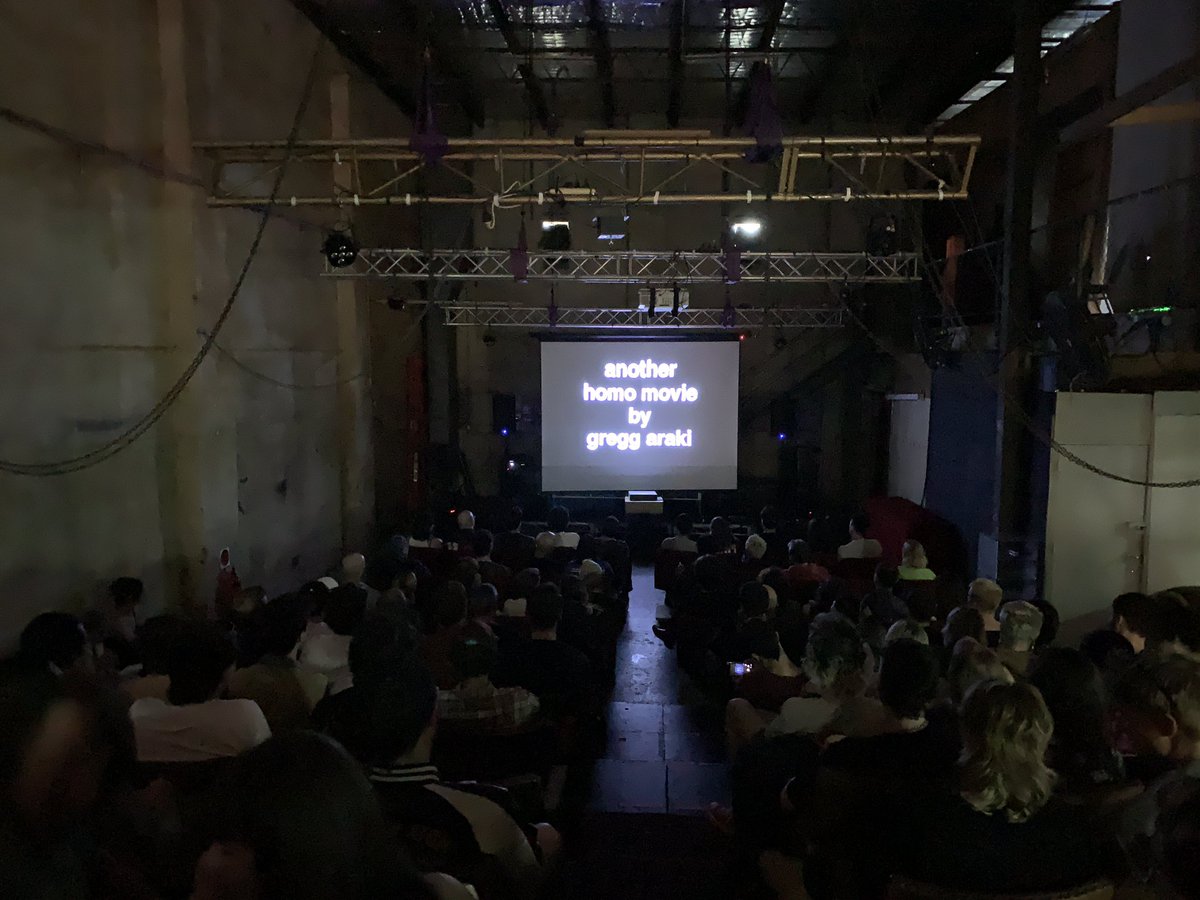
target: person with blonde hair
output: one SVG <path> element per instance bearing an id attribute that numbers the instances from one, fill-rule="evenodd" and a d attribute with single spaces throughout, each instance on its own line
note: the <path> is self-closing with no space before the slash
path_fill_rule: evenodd
<path id="1" fill-rule="evenodd" d="M 903 545 L 901 563 L 897 570 L 901 581 L 936 581 L 936 575 L 929 567 L 927 555 L 922 544 L 914 540 L 908 540 Z"/>
<path id="2" fill-rule="evenodd" d="M 989 680 L 1010 684 L 1014 681 L 1012 674 L 996 653 L 972 638 L 961 638 L 954 646 L 946 675 L 949 686 L 951 699 L 956 707 L 960 705 L 971 688 L 980 681 Z"/>
<path id="3" fill-rule="evenodd" d="M 999 584 L 987 578 L 977 578 L 969 584 L 966 606 L 977 609 L 983 618 L 987 646 L 994 649 L 998 646 L 1000 633 L 1000 623 L 996 614 L 1003 601 L 1003 590 Z"/>
<path id="4" fill-rule="evenodd" d="M 1097 839 L 1082 807 L 1066 804 L 1053 797 L 1056 776 L 1046 762 L 1055 724 L 1039 691 L 1029 684 L 987 680 L 976 683 L 967 693 L 959 716 L 963 747 L 951 790 L 928 789 L 904 800 L 902 813 L 892 827 L 893 872 L 946 890 L 1000 894 L 1068 890 L 1098 879 L 1104 871 L 1102 842 Z M 980 853 L 928 852 L 933 847 L 987 848 Z"/>

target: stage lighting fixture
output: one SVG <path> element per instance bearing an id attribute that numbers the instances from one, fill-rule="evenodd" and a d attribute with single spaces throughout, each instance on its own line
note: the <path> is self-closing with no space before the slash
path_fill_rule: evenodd
<path id="1" fill-rule="evenodd" d="M 751 218 L 747 217 L 733 222 L 731 228 L 732 233 L 749 241 L 753 241 L 759 237 L 762 231 L 763 225 L 762 221 L 756 218 Z"/>
<path id="2" fill-rule="evenodd" d="M 781 442 L 785 442 L 787 439 L 787 434 L 781 431 L 777 435 L 777 439 Z"/>
<path id="3" fill-rule="evenodd" d="M 865 239 L 865 248 L 868 254 L 874 256 L 889 256 L 898 252 L 898 223 L 896 217 L 892 215 L 876 215 L 870 220 Z"/>
<path id="4" fill-rule="evenodd" d="M 598 215 L 593 220 L 596 226 L 598 239 L 604 241 L 614 241 L 623 240 L 627 237 L 628 229 L 629 214 L 627 213 Z"/>
<path id="5" fill-rule="evenodd" d="M 546 219 L 541 222 L 542 234 L 539 240 L 539 249 L 544 251 L 563 252 L 571 249 L 571 243 L 570 222 L 564 219 Z"/>
<path id="6" fill-rule="evenodd" d="M 333 231 L 329 234 L 322 245 L 322 251 L 332 268 L 345 268 L 353 265 L 359 254 L 359 247 L 348 235 L 342 232 Z"/>
<path id="7" fill-rule="evenodd" d="M 499 432 L 501 436 L 505 437 L 509 437 L 509 429 L 506 427 L 502 427 Z M 511 460 L 510 463 L 510 471 L 514 469 L 511 468 Z"/>
<path id="8" fill-rule="evenodd" d="M 506 465 L 506 470 L 509 472 L 516 472 L 520 470 L 520 465 L 516 459 L 508 459 Z M 507 434 L 507 430 L 501 433 Z"/>

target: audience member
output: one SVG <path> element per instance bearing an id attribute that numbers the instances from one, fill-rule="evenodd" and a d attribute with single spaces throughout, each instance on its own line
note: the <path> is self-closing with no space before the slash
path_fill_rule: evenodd
<path id="1" fill-rule="evenodd" d="M 888 630 L 883 641 L 884 648 L 898 641 L 904 640 L 913 641 L 926 646 L 930 644 L 927 630 L 921 623 L 913 619 L 903 619 L 894 623 Z"/>
<path id="2" fill-rule="evenodd" d="M 785 734 L 816 734 L 823 729 L 846 700 L 863 695 L 867 684 L 866 670 L 870 659 L 854 626 L 840 616 L 825 614 L 814 619 L 810 627 L 802 669 L 808 680 L 805 695 L 785 702 L 776 718 L 766 727 L 767 737 Z"/>
<path id="3" fill-rule="evenodd" d="M 947 653 L 953 651 L 961 638 L 971 638 L 981 645 L 986 646 L 986 633 L 983 617 L 977 608 L 966 606 L 959 606 L 949 612 L 942 630 L 942 645 Z"/>
<path id="4" fill-rule="evenodd" d="M 1060 616 L 1056 607 L 1044 599 L 1036 599 L 1030 602 L 1043 614 L 1042 625 L 1035 643 L 1036 650 L 1051 646 L 1057 638 L 1060 625 Z"/>
<path id="5" fill-rule="evenodd" d="M 169 684 L 168 667 L 170 654 L 181 633 L 189 626 L 187 620 L 177 615 L 160 615 L 148 619 L 140 625 L 137 634 L 137 641 L 141 658 L 140 670 L 137 675 L 123 679 L 119 686 L 122 693 L 132 701 L 145 697 L 153 697 L 166 701 Z"/>
<path id="6" fill-rule="evenodd" d="M 472 510 L 464 509 L 458 511 L 455 515 L 455 523 L 456 529 L 453 541 L 454 549 L 470 552 L 476 526 L 476 517 Z"/>
<path id="7" fill-rule="evenodd" d="M 1030 685 L 985 681 L 975 684 L 964 701 L 961 717 L 963 752 L 958 762 L 954 790 L 941 790 L 929 787 L 908 792 L 897 806 L 898 819 L 889 831 L 897 846 L 893 857 L 896 872 L 946 890 L 1006 894 L 1069 889 L 1089 882 L 1104 872 L 1103 852 L 1080 808 L 1053 800 L 1055 777 L 1046 760 L 1055 724 L 1038 690 Z M 930 848 L 987 848 L 981 852 L 928 852 Z"/>
<path id="8" fill-rule="evenodd" d="M 874 589 L 863 598 L 859 613 L 861 623 L 871 619 L 885 630 L 897 621 L 908 617 L 909 613 L 908 606 L 894 593 L 899 580 L 899 575 L 896 568 L 881 564 L 876 567 L 874 578 Z"/>
<path id="9" fill-rule="evenodd" d="M 307 603 L 300 595 L 285 595 L 274 600 L 265 608 L 261 638 L 263 656 L 251 666 L 237 670 L 228 678 L 228 697 L 253 700 L 261 709 L 273 734 L 309 727 L 312 710 L 324 695 L 328 682 L 324 675 L 299 669 L 295 659 L 299 641 L 307 623 Z"/>
<path id="10" fill-rule="evenodd" d="M 744 563 L 748 566 L 761 568 L 764 557 L 768 549 L 768 545 L 762 536 L 756 534 L 752 534 L 747 537 L 744 546 L 743 559 Z"/>
<path id="11" fill-rule="evenodd" d="M 498 660 L 498 652 L 495 638 L 478 626 L 466 626 L 450 649 L 450 659 L 457 679 L 454 688 L 439 691 L 438 714 L 442 721 L 463 732 L 486 733 L 503 733 L 516 731 L 532 721 L 539 715 L 540 707 L 537 697 L 523 687 L 496 687 L 491 677 Z"/>
<path id="12" fill-rule="evenodd" d="M 869 527 L 869 521 L 866 516 L 860 514 L 851 518 L 849 526 L 849 533 L 850 541 L 838 548 L 838 559 L 876 559 L 882 556 L 882 545 L 876 540 L 866 537 L 866 532 Z"/>
<path id="13" fill-rule="evenodd" d="M 380 897 L 432 897 L 436 895 L 391 843 L 379 803 L 359 766 L 337 745 L 321 735 L 302 732 L 273 738 L 237 760 L 217 796 L 209 846 L 196 864 L 192 900 L 324 900 L 335 897 L 351 900 L 373 900 Z M 459 884 L 457 898 L 471 896 Z"/>
<path id="14" fill-rule="evenodd" d="M 737 543 L 730 522 L 725 517 L 717 516 L 711 520 L 708 534 L 702 536 L 697 542 L 700 554 L 717 555 L 737 552 Z"/>
<path id="15" fill-rule="evenodd" d="M 999 584 L 989 579 L 980 578 L 970 582 L 965 606 L 977 609 L 983 617 L 987 646 L 994 649 L 999 645 L 1000 625 L 996 613 L 1003 601 L 1003 591 Z"/>
<path id="16" fill-rule="evenodd" d="M 539 534 L 536 540 L 541 542 L 544 536 L 548 536 L 550 545 L 555 548 L 577 549 L 580 541 L 580 535 L 576 532 L 569 530 L 570 522 L 570 515 L 568 510 L 561 506 L 554 506 L 547 514 L 547 531 Z"/>
<path id="17" fill-rule="evenodd" d="M 1142 653 L 1148 645 L 1170 640 L 1174 637 L 1170 629 L 1170 611 L 1160 598 L 1134 592 L 1121 594 L 1115 598 L 1112 604 L 1112 630 L 1127 640 L 1136 654 Z"/>
<path id="18" fill-rule="evenodd" d="M 759 517 L 759 529 L 757 533 L 764 541 L 766 550 L 762 558 L 767 565 L 784 565 L 787 560 L 788 555 L 787 551 L 788 543 L 786 536 L 781 532 L 778 512 L 773 506 L 764 506 L 760 512 Z"/>
<path id="19" fill-rule="evenodd" d="M 1099 671 L 1080 650 L 1057 647 L 1044 649 L 1035 657 L 1029 671 L 1029 683 L 1039 689 L 1054 721 L 1054 734 L 1050 744 L 1048 762 L 1059 778 L 1058 791 L 1084 797 L 1098 788 L 1106 788 L 1122 783 L 1125 777 L 1122 757 L 1112 748 L 1107 725 L 1107 698 Z"/>
<path id="20" fill-rule="evenodd" d="M 509 510 L 504 521 L 504 529 L 494 535 L 492 557 L 496 562 L 507 567 L 511 573 L 532 566 L 534 560 L 535 542 L 533 537 L 523 534 L 521 530 L 524 512 L 520 506 L 514 505 Z"/>
<path id="21" fill-rule="evenodd" d="M 733 678 L 736 694 L 760 712 L 763 726 L 773 719 L 787 700 L 803 695 L 807 682 L 800 667 L 793 659 L 803 662 L 807 635 L 807 626 L 800 624 L 784 627 L 777 632 L 766 632 L 760 646 L 755 648 L 743 676 Z"/>
<path id="22" fill-rule="evenodd" d="M 1114 631 L 1107 629 L 1099 629 L 1084 636 L 1080 643 L 1080 649 L 1099 670 L 1105 678 L 1119 675 L 1133 662 L 1135 655 L 1134 648 L 1126 638 Z"/>
<path id="23" fill-rule="evenodd" d="M 513 641 L 501 647 L 499 661 L 496 667 L 495 680 L 498 685 L 524 688 L 536 697 L 544 714 L 553 717 L 578 717 L 590 715 L 595 709 L 594 685 L 588 659 L 580 650 L 558 639 L 558 630 L 563 616 L 563 597 L 555 584 L 541 584 L 530 596 L 526 614 L 531 630 L 531 638 Z"/>
<path id="24" fill-rule="evenodd" d="M 101 618 L 100 639 L 106 652 L 114 657 L 117 671 L 121 671 L 139 661 L 137 650 L 137 609 L 144 595 L 144 586 L 141 580 L 133 577 L 123 576 L 115 579 L 107 587 L 105 596 L 98 609 Z"/>
<path id="25" fill-rule="evenodd" d="M 326 676 L 330 693 L 337 693 L 349 686 L 348 652 L 352 637 L 363 620 L 366 609 L 366 597 L 364 592 L 355 586 L 347 584 L 331 591 L 325 602 L 322 622 L 305 630 L 301 643 L 299 661 L 304 670 Z"/>
<path id="26" fill-rule="evenodd" d="M 314 726 L 319 730 L 331 733 L 338 733 L 338 723 L 345 717 L 353 714 L 353 708 L 367 688 L 384 678 L 416 650 L 419 640 L 408 625 L 377 612 L 365 620 L 351 640 L 348 655 L 350 686 L 336 694 L 327 694 L 315 707 L 312 714 Z"/>
<path id="27" fill-rule="evenodd" d="M 451 689 L 458 681 L 457 674 L 450 660 L 452 647 L 457 643 L 464 627 L 468 612 L 468 595 L 463 585 L 455 580 L 439 586 L 434 597 L 432 631 L 420 639 L 419 652 L 421 660 L 434 677 L 439 689 Z"/>
<path id="28" fill-rule="evenodd" d="M 467 599 L 467 618 L 472 622 L 493 633 L 497 617 L 500 612 L 500 605 L 499 592 L 493 584 L 484 583 L 472 590 Z"/>
<path id="29" fill-rule="evenodd" d="M 661 549 L 666 550 L 687 553 L 698 553 L 698 546 L 693 537 L 694 524 L 691 516 L 686 513 L 680 513 L 675 517 L 673 525 L 675 533 L 661 542 Z"/>
<path id="30" fill-rule="evenodd" d="M 408 544 L 409 548 L 426 549 L 441 549 L 444 545 L 441 539 L 435 536 L 432 517 L 428 513 L 422 512 L 413 516 L 408 537 Z"/>
<path id="31" fill-rule="evenodd" d="M 1042 614 L 1038 608 L 1025 601 L 1012 601 L 1001 607 L 1000 616 L 1001 629 L 997 653 L 1003 663 L 1011 669 L 1016 676 L 1024 677 L 1028 670 L 1037 638 L 1041 631 L 1043 620 Z"/>
<path id="32" fill-rule="evenodd" d="M 804 540 L 797 539 L 789 542 L 787 548 L 789 567 L 786 571 L 788 581 L 795 589 L 805 584 L 829 582 L 831 576 L 828 570 L 812 561 L 812 554 L 808 544 Z"/>
<path id="33" fill-rule="evenodd" d="M 56 676 L 71 674 L 86 674 L 94 669 L 94 659 L 82 622 L 76 616 L 59 612 L 45 612 L 33 618 L 20 634 L 17 664 L 32 671 L 48 672 Z"/>
<path id="34" fill-rule="evenodd" d="M 501 611 L 504 616 L 517 617 L 522 617 L 526 615 L 528 599 L 541 583 L 541 573 L 535 568 L 529 568 L 516 573 L 512 582 L 511 589 L 512 596 L 504 601 Z"/>
<path id="35" fill-rule="evenodd" d="M 167 701 L 147 696 L 133 702 L 129 711 L 136 741 L 138 761 L 153 763 L 200 762 L 237 755 L 265 741 L 271 734 L 267 720 L 256 702 L 246 699 L 221 699 L 234 665 L 235 651 L 227 639 L 211 626 L 194 625 L 181 633 L 171 651 L 167 664 L 169 681 Z"/>
<path id="36" fill-rule="evenodd" d="M 967 693 L 977 683 L 984 680 L 1013 683 L 1014 677 L 995 652 L 972 637 L 962 637 L 954 644 L 946 672 L 950 701 L 956 709 L 960 706 Z"/>
<path id="37" fill-rule="evenodd" d="M 493 560 L 494 539 L 492 533 L 485 529 L 476 529 L 473 534 L 471 547 L 473 556 L 478 565 L 479 575 L 482 583 L 490 584 L 499 589 L 506 589 L 512 575 L 508 567 Z"/>
<path id="38" fill-rule="evenodd" d="M 518 897 L 533 896 L 543 876 L 535 847 L 545 839 L 544 856 L 555 850 L 557 834 L 546 825 L 536 829 L 534 843 L 509 811 L 479 790 L 443 783 L 431 759 L 440 703 L 438 691 L 427 672 L 412 664 L 400 667 L 388 679 L 373 687 L 361 709 L 355 742 L 361 749 L 358 754 L 379 797 L 386 818 L 397 828 L 404 846 L 421 869 L 446 871 L 472 880 L 481 873 L 480 861 L 492 861 Z"/>
<path id="39" fill-rule="evenodd" d="M 908 540 L 903 544 L 901 562 L 897 572 L 901 581 L 932 581 L 936 579 L 936 575 L 928 566 L 928 560 L 923 545 L 915 540 Z"/>

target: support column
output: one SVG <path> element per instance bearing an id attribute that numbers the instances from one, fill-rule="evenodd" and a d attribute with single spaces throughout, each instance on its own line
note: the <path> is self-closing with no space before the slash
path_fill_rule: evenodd
<path id="1" fill-rule="evenodd" d="M 992 531 L 997 539 L 1020 535 L 1027 529 L 1029 510 L 1027 432 L 1019 412 L 1026 406 L 1029 383 L 1027 354 L 1017 349 L 1033 318 L 1031 250 L 1031 230 L 1038 149 L 1037 118 L 1040 85 L 1043 75 L 1040 53 L 1041 25 L 1037 0 L 1018 0 L 1016 12 L 1015 67 L 1011 83 L 1012 104 L 1009 138 L 1009 157 L 1005 219 L 1005 263 L 997 337 L 999 359 Z"/>
<path id="2" fill-rule="evenodd" d="M 199 464 L 200 438 L 196 427 L 198 402 L 195 386 L 187 387 L 156 426 L 159 509 L 163 547 L 164 587 L 168 604 L 177 603 L 184 611 L 201 614 L 207 611 L 207 600 L 197 593 L 203 549 L 203 513 Z M 156 374 L 161 394 L 186 370 L 197 345 L 195 317 L 196 270 L 195 253 L 195 193 L 191 187 L 171 180 L 161 181 L 161 231 L 160 254 L 162 295 L 160 328 L 165 349 L 160 356 Z M 184 0 L 157 0 L 162 116 L 163 161 L 168 170 L 192 172 L 192 143 L 187 96 Z"/>
<path id="3" fill-rule="evenodd" d="M 343 548 L 362 549 L 368 536 L 369 520 L 373 507 L 369 500 L 371 473 L 369 436 L 365 427 L 365 379 L 356 377 L 364 371 L 363 341 L 359 323 L 359 309 L 356 283 L 350 279 L 335 279 L 336 291 L 335 307 L 336 315 L 337 438 L 341 505 L 341 529 Z M 343 72 L 334 75 L 330 82 L 331 138 L 338 140 L 351 138 L 350 115 L 349 76 Z M 333 165 L 333 181 L 337 188 L 353 192 L 352 175 L 349 165 Z"/>

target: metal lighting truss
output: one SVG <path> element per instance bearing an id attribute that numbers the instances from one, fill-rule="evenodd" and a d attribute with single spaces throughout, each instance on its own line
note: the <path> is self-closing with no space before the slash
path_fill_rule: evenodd
<path id="1" fill-rule="evenodd" d="M 886 257 L 860 253 L 741 252 L 738 278 L 726 279 L 726 256 L 720 252 L 634 251 L 529 251 L 527 279 L 531 281 L 571 281 L 606 284 L 670 284 L 723 283 L 734 280 L 743 283 L 904 283 L 920 281 L 919 255 L 914 253 L 897 253 Z M 332 277 L 420 280 L 433 278 L 455 280 L 513 280 L 509 251 L 492 249 L 434 250 L 406 249 L 362 249 L 352 267 L 332 268 L 327 261 L 325 274 Z"/>
<path id="2" fill-rule="evenodd" d="M 446 317 L 446 324 L 454 326 L 478 326 L 547 329 L 644 329 L 648 328 L 701 330 L 758 329 L 786 330 L 803 329 L 836 329 L 844 325 L 844 312 L 842 308 L 792 308 L 736 309 L 730 326 L 727 312 L 719 308 L 682 309 L 677 316 L 665 311 L 652 316 L 634 309 L 556 307 L 552 323 L 550 306 L 517 306 L 451 304 L 440 306 Z"/>
<path id="3" fill-rule="evenodd" d="M 431 191 L 424 185 L 427 166 L 422 156 L 410 149 L 407 138 L 300 141 L 293 146 L 286 179 L 274 202 L 279 205 L 325 207 L 400 205 L 554 206 L 756 202 L 965 200 L 980 138 L 976 136 L 824 136 L 784 137 L 779 155 L 770 163 L 749 163 L 745 156 L 756 147 L 750 138 L 715 137 L 705 131 L 586 131 L 573 138 L 451 138 L 436 168 L 442 188 Z M 266 206 L 272 200 L 266 189 L 288 153 L 286 141 L 198 142 L 194 149 L 212 163 L 209 206 Z M 313 193 L 311 185 L 329 181 L 331 166 L 348 168 L 329 193 Z M 720 173 L 729 187 L 715 192 L 710 187 Z"/>

